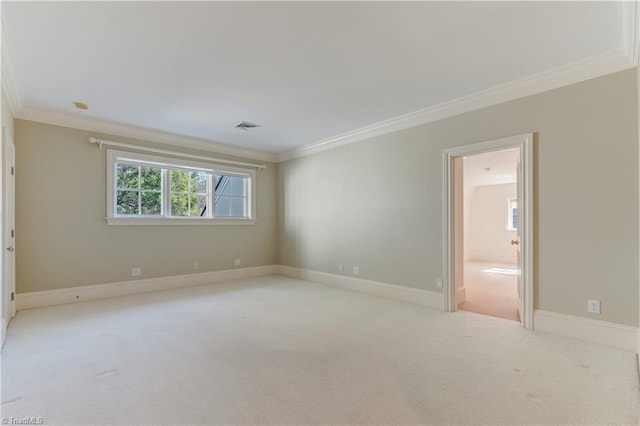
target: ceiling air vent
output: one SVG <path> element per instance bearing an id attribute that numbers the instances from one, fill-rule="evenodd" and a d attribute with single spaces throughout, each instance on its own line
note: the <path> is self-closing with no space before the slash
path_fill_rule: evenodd
<path id="1" fill-rule="evenodd" d="M 234 126 L 234 127 L 245 131 L 249 131 L 249 130 L 254 128 L 261 127 L 261 125 L 245 121 L 243 121 Z"/>

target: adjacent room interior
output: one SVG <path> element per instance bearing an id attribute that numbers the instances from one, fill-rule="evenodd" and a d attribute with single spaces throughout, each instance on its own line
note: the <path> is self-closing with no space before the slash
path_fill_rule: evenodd
<path id="1" fill-rule="evenodd" d="M 10 424 L 228 424 L 638 424 L 640 407 L 639 114 L 640 5 L 636 2 L 2 2 L 2 148 L 0 152 L 2 319 L 1 421 Z M 523 137 L 528 150 L 500 149 L 456 159 L 464 165 L 458 197 L 466 209 L 454 219 L 464 226 L 456 273 L 451 273 L 451 198 L 450 153 L 507 141 Z M 517 158 L 527 158 L 526 180 L 518 180 Z M 523 202 L 518 183 L 529 189 Z"/>
<path id="2" fill-rule="evenodd" d="M 462 310 L 513 320 L 520 322 L 518 309 L 517 252 L 518 237 L 517 228 L 517 163 L 520 155 L 518 149 L 511 149 L 468 156 L 463 158 L 463 217 L 464 269 L 462 285 L 456 292 L 458 307 Z"/>

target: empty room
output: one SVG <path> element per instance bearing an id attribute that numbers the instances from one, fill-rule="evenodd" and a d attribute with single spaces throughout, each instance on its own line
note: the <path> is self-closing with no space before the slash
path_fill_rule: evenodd
<path id="1" fill-rule="evenodd" d="M 640 407 L 639 95 L 640 7 L 637 1 L 611 2 L 39 2 L 1 1 L 2 141 L 0 152 L 2 323 L 0 414 L 2 424 L 82 425 L 533 424 L 638 424 Z"/>

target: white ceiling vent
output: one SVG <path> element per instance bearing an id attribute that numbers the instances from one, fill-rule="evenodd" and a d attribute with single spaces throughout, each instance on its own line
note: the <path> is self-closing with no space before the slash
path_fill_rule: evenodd
<path id="1" fill-rule="evenodd" d="M 245 121 L 243 121 L 234 126 L 234 127 L 241 130 L 248 131 L 251 129 L 261 127 L 261 125 Z"/>

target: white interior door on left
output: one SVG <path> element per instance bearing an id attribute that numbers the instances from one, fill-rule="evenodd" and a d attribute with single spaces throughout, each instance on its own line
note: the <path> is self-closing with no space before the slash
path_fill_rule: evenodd
<path id="1" fill-rule="evenodd" d="M 3 343 L 6 336 L 6 328 L 11 320 L 15 315 L 15 146 L 13 140 L 3 127 L 2 136 L 2 239 L 3 243 L 2 258 L 2 303 Z"/>

